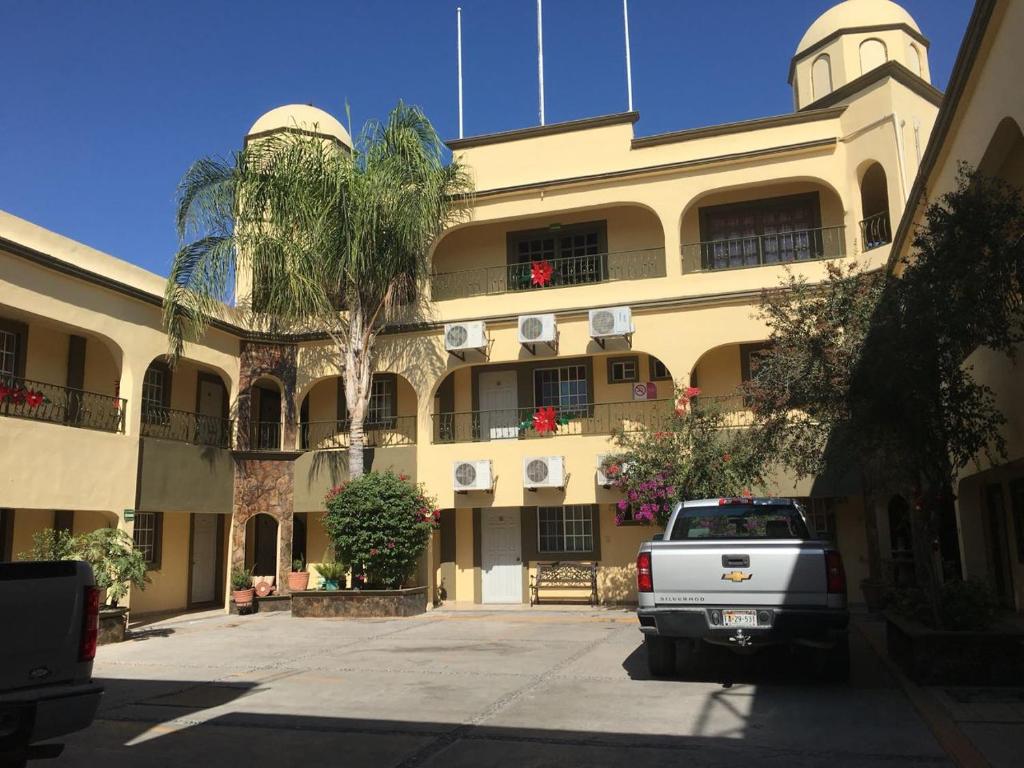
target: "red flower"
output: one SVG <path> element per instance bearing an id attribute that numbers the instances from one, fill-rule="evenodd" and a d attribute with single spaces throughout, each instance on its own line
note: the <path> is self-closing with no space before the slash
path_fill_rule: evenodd
<path id="1" fill-rule="evenodd" d="M 691 386 L 684 389 L 684 393 L 687 399 L 688 400 L 699 395 L 701 392 L 700 388 Z"/>
<path id="2" fill-rule="evenodd" d="M 537 433 L 542 435 L 551 432 L 557 431 L 557 415 L 553 407 L 547 406 L 538 409 L 533 416 L 532 420 L 534 429 Z"/>
<path id="3" fill-rule="evenodd" d="M 617 476 L 621 471 L 621 467 L 617 464 L 612 464 L 607 467 L 606 474 L 611 477 Z"/>
<path id="4" fill-rule="evenodd" d="M 752 493 L 750 489 L 748 488 L 744 488 L 742 493 L 742 497 L 746 498 L 750 498 L 752 497 Z"/>
<path id="5" fill-rule="evenodd" d="M 723 462 L 727 462 L 731 461 L 731 454 L 729 453 L 725 453 L 722 457 Z"/>
<path id="6" fill-rule="evenodd" d="M 26 397 L 26 401 L 30 408 L 35 408 L 42 404 L 45 400 L 44 396 L 41 392 L 29 391 Z"/>
<path id="7" fill-rule="evenodd" d="M 371 557 L 376 556 L 379 552 L 380 551 L 376 548 L 371 548 L 369 552 L 369 553 Z"/>
<path id="8" fill-rule="evenodd" d="M 389 549 L 394 549 L 395 547 L 396 546 L 394 541 L 389 541 L 387 545 Z"/>
<path id="9" fill-rule="evenodd" d="M 13 390 L 5 385 L 0 385 L 0 402 L 6 401 L 11 394 L 12 394 Z"/>
<path id="10" fill-rule="evenodd" d="M 404 473 L 400 473 L 398 476 L 401 481 L 408 481 L 409 479 L 409 475 Z"/>
<path id="11" fill-rule="evenodd" d="M 532 261 L 531 266 L 531 284 L 538 287 L 546 286 L 551 280 L 553 273 L 553 268 L 547 260 L 541 260 L 539 261 Z"/>

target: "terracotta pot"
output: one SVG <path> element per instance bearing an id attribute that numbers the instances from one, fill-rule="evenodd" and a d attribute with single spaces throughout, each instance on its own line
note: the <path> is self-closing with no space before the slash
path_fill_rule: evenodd
<path id="1" fill-rule="evenodd" d="M 303 591 L 307 589 L 309 581 L 310 575 L 308 572 L 292 572 L 288 574 L 288 588 L 290 592 L 299 591 Z"/>
<path id="2" fill-rule="evenodd" d="M 233 599 L 236 605 L 241 606 L 247 606 L 252 604 L 254 599 L 255 591 L 253 588 L 241 590 L 233 590 Z"/>

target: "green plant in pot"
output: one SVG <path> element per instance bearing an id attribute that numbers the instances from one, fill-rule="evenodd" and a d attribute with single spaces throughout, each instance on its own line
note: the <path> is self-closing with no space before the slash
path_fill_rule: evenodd
<path id="1" fill-rule="evenodd" d="M 343 563 L 332 561 L 320 563 L 315 566 L 322 579 L 322 588 L 326 590 L 338 590 L 344 582 L 347 568 Z"/>
<path id="2" fill-rule="evenodd" d="M 303 591 L 307 589 L 309 581 L 310 575 L 302 558 L 296 558 L 292 564 L 292 569 L 288 576 L 288 588 L 290 592 Z"/>
<path id="3" fill-rule="evenodd" d="M 123 530 L 112 528 L 103 528 L 75 537 L 77 548 L 77 557 L 89 563 L 93 570 L 96 586 L 106 590 L 108 603 L 116 608 L 120 600 L 126 596 L 130 587 L 136 587 L 142 591 L 149 580 L 146 574 L 146 562 L 142 553 L 134 547 L 132 538 Z"/>
<path id="4" fill-rule="evenodd" d="M 235 566 L 231 572 L 231 584 L 233 592 L 233 600 L 239 608 L 246 607 L 252 605 L 255 594 L 255 590 L 252 583 L 253 569 L 242 566 Z"/>

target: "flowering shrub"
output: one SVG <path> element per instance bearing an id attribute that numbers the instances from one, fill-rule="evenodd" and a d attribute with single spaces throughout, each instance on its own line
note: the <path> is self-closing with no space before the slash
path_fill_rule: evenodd
<path id="1" fill-rule="evenodd" d="M 676 500 L 750 495 L 750 488 L 763 483 L 762 473 L 769 457 L 759 441 L 747 430 L 728 429 L 724 415 L 717 406 L 695 400 L 701 391 L 693 386 L 677 390 L 671 413 L 654 428 L 646 427 L 638 431 L 618 433 L 615 438 L 619 451 L 604 460 L 602 469 L 611 482 L 624 495 L 617 504 L 616 525 L 628 520 L 665 525 Z"/>
<path id="2" fill-rule="evenodd" d="M 368 473 L 332 489 L 325 498 L 327 510 L 323 519 L 326 530 L 334 546 L 335 557 L 352 568 L 354 585 L 370 588 L 400 588 L 411 575 L 428 542 L 433 528 L 439 523 L 440 513 L 433 500 L 424 493 L 421 487 L 410 483 L 407 476 L 388 471 Z"/>
<path id="3" fill-rule="evenodd" d="M 47 401 L 42 392 L 35 391 L 22 386 L 12 385 L 0 384 L 0 403 L 10 403 L 16 405 L 27 404 L 29 408 L 35 409 L 35 408 Z"/>

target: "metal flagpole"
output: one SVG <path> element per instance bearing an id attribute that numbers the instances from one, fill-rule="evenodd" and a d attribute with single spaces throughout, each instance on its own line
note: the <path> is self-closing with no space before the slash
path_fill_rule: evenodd
<path id="1" fill-rule="evenodd" d="M 537 0 L 537 27 L 538 49 L 538 69 L 539 91 L 539 110 L 540 126 L 545 125 L 544 96 L 543 46 L 542 15 L 542 0 Z"/>
<path id="2" fill-rule="evenodd" d="M 624 29 L 625 41 L 625 55 L 626 67 L 628 111 L 633 112 L 633 98 L 631 68 L 630 41 L 629 30 L 628 7 L 628 0 L 623 0 Z"/>
<path id="3" fill-rule="evenodd" d="M 458 134 L 460 139 L 464 137 L 463 126 L 463 85 L 462 62 L 462 37 L 461 14 L 461 7 L 457 7 L 457 48 L 458 70 Z"/>

